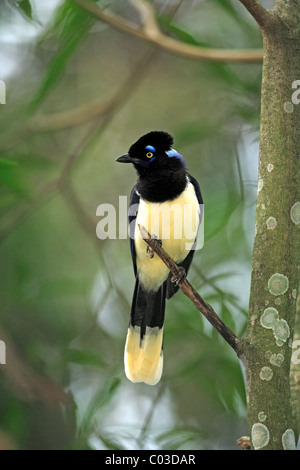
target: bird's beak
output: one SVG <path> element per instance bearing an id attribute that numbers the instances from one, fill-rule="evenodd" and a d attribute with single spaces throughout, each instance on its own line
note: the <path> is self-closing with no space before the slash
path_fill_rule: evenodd
<path id="1" fill-rule="evenodd" d="M 122 155 L 116 159 L 117 162 L 126 163 L 133 163 L 133 159 L 128 155 L 130 154 L 125 154 L 123 155 Z"/>

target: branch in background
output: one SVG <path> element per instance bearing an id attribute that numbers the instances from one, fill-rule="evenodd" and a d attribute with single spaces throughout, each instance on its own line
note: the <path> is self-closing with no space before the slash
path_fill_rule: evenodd
<path id="1" fill-rule="evenodd" d="M 264 28 L 269 24 L 270 20 L 270 13 L 256 0 L 239 0 L 245 7 L 252 16 L 254 18 L 261 28 Z"/>
<path id="2" fill-rule="evenodd" d="M 60 408 L 61 405 L 66 405 L 70 402 L 68 396 L 64 391 L 59 384 L 57 384 L 49 378 L 37 372 L 27 363 L 25 361 L 18 349 L 1 325 L 1 338 L 5 341 L 7 356 L 7 363 L 0 369 L 9 381 L 16 396 L 20 399 L 26 402 L 41 402 L 53 408 Z"/>
<path id="3" fill-rule="evenodd" d="M 190 298 L 190 299 L 196 307 L 206 318 L 238 355 L 240 355 L 240 340 L 236 336 L 224 323 L 218 316 L 212 307 L 203 299 L 189 282 L 186 278 L 180 283 L 180 287 L 185 295 Z M 157 239 L 153 238 L 144 227 L 139 225 L 141 235 L 144 240 L 161 259 L 166 265 L 175 278 L 180 274 L 180 269 L 178 266 L 163 249 Z"/>
<path id="4" fill-rule="evenodd" d="M 229 49 L 225 49 L 207 48 L 184 43 L 165 35 L 159 28 L 155 20 L 155 13 L 152 6 L 142 0 L 132 0 L 132 2 L 141 14 L 143 23 L 141 27 L 111 12 L 109 13 L 103 11 L 98 5 L 87 0 L 72 0 L 77 4 L 97 18 L 113 27 L 152 43 L 161 48 L 175 54 L 194 59 L 201 59 L 213 61 L 242 62 L 261 62 L 263 55 L 262 50 L 258 49 L 235 50 Z"/>
<path id="5" fill-rule="evenodd" d="M 84 155 L 95 138 L 99 138 L 99 132 L 102 133 L 120 108 L 125 105 L 132 94 L 137 88 L 139 82 L 143 77 L 151 60 L 155 55 L 157 50 L 153 47 L 148 51 L 137 62 L 137 63 L 127 79 L 111 100 L 104 105 L 102 109 L 98 108 L 100 115 L 93 116 L 94 120 L 97 116 L 97 120 L 90 125 L 87 131 L 78 142 L 75 148 L 72 152 L 66 159 L 63 165 L 61 172 L 55 180 L 48 182 L 40 189 L 34 197 L 20 205 L 17 212 L 13 219 L 0 229 L 0 245 L 4 242 L 6 238 L 38 208 L 58 192 L 64 190 L 71 176 L 71 173 L 76 162 Z M 75 125 L 70 111 L 68 120 L 64 119 L 64 125 Z M 53 124 L 53 115 L 49 119 Z M 87 112 L 85 116 L 87 119 Z"/>
<path id="6" fill-rule="evenodd" d="M 79 224 L 87 234 L 95 250 L 96 254 L 100 261 L 101 265 L 105 267 L 108 282 L 111 288 L 118 296 L 122 303 L 124 307 L 124 313 L 125 311 L 127 316 L 129 306 L 126 297 L 115 281 L 114 277 L 111 274 L 111 270 L 108 265 L 106 259 L 104 255 L 103 250 L 99 250 L 99 240 L 95 236 L 95 230 L 96 222 L 85 209 L 76 192 L 71 185 L 70 181 L 67 181 L 64 186 L 63 190 L 61 193 L 64 198 L 69 205 L 76 217 L 77 221 Z"/>
<path id="7" fill-rule="evenodd" d="M 101 117 L 107 113 L 114 104 L 115 98 L 112 99 L 103 104 L 103 100 L 73 109 L 57 113 L 37 115 L 35 118 L 33 118 L 29 125 L 30 130 L 37 131 L 54 131 L 74 127 L 95 118 Z"/>
<path id="8" fill-rule="evenodd" d="M 130 0 L 130 2 L 138 11 L 141 17 L 144 33 L 146 35 L 150 38 L 153 37 L 154 40 L 160 37 L 161 32 L 156 21 L 155 11 L 150 3 L 142 0 Z"/>
<path id="9" fill-rule="evenodd" d="M 147 414 L 146 415 L 139 434 L 136 440 L 139 449 L 143 450 L 144 448 L 144 442 L 150 425 L 157 406 L 162 397 L 163 394 L 165 390 L 165 386 L 164 382 L 162 382 L 158 391 L 158 392 L 151 403 Z"/>
<path id="10" fill-rule="evenodd" d="M 47 202 L 56 194 L 57 190 L 57 181 L 50 181 L 45 184 L 42 188 L 38 190 L 36 194 L 28 201 L 27 200 L 22 204 L 18 208 L 11 221 L 6 222 L 6 226 L 1 227 L 0 234 L 0 246 L 12 232 L 40 207 L 43 203 Z"/>
<path id="11" fill-rule="evenodd" d="M 132 92 L 134 92 L 138 83 L 145 72 L 145 67 L 150 64 L 156 53 L 156 48 L 152 47 L 138 60 L 134 68 L 114 96 L 105 102 L 101 101 L 84 106 L 68 111 L 52 114 L 36 116 L 30 124 L 30 128 L 35 131 L 52 131 L 77 126 L 93 119 L 102 120 L 101 129 L 104 129 L 105 125 L 105 119 L 110 116 L 115 114 L 119 108 L 127 101 Z"/>

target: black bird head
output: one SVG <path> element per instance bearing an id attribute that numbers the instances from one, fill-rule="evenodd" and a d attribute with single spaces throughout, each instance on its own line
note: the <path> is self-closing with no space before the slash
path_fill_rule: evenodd
<path id="1" fill-rule="evenodd" d="M 157 172 L 168 169 L 173 170 L 185 168 L 185 163 L 183 157 L 177 151 L 172 148 L 173 141 L 173 137 L 166 132 L 160 131 L 152 131 L 139 138 L 129 149 L 128 153 L 119 157 L 116 161 L 126 163 L 132 163 L 140 176 L 145 176 L 150 173 Z"/>

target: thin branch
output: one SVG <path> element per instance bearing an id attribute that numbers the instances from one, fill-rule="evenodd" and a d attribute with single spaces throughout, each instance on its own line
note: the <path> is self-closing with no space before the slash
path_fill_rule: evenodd
<path id="1" fill-rule="evenodd" d="M 43 403 L 52 408 L 60 408 L 61 405 L 70 405 L 67 393 L 62 389 L 60 385 L 54 382 L 49 378 L 37 372 L 27 363 L 7 332 L 3 328 L 0 324 L 1 337 L 5 342 L 7 353 L 7 365 L 1 366 L 1 370 L 11 385 L 12 390 L 17 397 L 26 402 L 34 402 L 38 401 Z"/>
<path id="2" fill-rule="evenodd" d="M 239 0 L 245 7 L 252 16 L 256 21 L 261 28 L 264 28 L 269 24 L 271 16 L 267 9 L 266 9 L 256 0 Z"/>
<path id="3" fill-rule="evenodd" d="M 107 113 L 115 104 L 115 99 L 114 97 L 103 104 L 103 100 L 73 109 L 57 113 L 49 114 L 44 114 L 38 115 L 34 118 L 32 120 L 28 126 L 30 130 L 39 131 L 54 131 L 74 127 L 93 119 L 101 117 Z"/>
<path id="4" fill-rule="evenodd" d="M 12 220 L 6 222 L 6 226 L 1 227 L 0 234 L 0 246 L 13 231 L 27 219 L 31 215 L 37 210 L 45 203 L 49 201 L 53 197 L 54 197 L 58 190 L 57 181 L 50 181 L 45 184 L 30 201 L 25 201 L 17 210 Z"/>
<path id="5" fill-rule="evenodd" d="M 142 0 L 130 0 L 130 2 L 139 12 L 142 18 L 142 22 L 144 31 L 144 34 L 151 38 L 155 39 L 160 37 L 161 32 L 158 26 L 152 5 Z"/>
<path id="6" fill-rule="evenodd" d="M 111 12 L 103 11 L 98 5 L 87 0 L 72 0 L 77 4 L 97 18 L 115 28 L 152 43 L 161 48 L 175 54 L 195 59 L 201 59 L 220 62 L 228 61 L 229 62 L 262 62 L 263 52 L 261 49 L 242 49 L 238 50 L 232 49 L 225 49 L 207 48 L 184 43 L 166 35 L 159 29 L 155 20 L 155 14 L 152 6 L 140 0 L 134 0 L 134 4 L 138 9 L 141 14 L 143 22 L 142 26 L 139 26 L 134 23 Z"/>
<path id="7" fill-rule="evenodd" d="M 206 318 L 225 340 L 234 350 L 239 357 L 240 354 L 240 345 L 241 341 L 237 337 L 225 324 L 218 316 L 212 307 L 203 299 L 189 282 L 187 279 L 180 283 L 180 287 L 185 295 L 190 298 L 190 299 L 196 307 Z M 170 256 L 165 251 L 161 246 L 157 239 L 153 238 L 144 227 L 139 225 L 141 235 L 144 240 L 161 259 L 166 265 L 170 271 L 175 277 L 180 274 L 180 270 L 178 266 Z"/>
<path id="8" fill-rule="evenodd" d="M 235 147 L 234 151 L 237 167 L 239 180 L 241 199 L 241 201 L 244 202 L 245 200 L 244 181 L 243 182 L 242 170 L 239 155 L 238 150 L 235 145 Z"/>
<path id="9" fill-rule="evenodd" d="M 150 406 L 145 418 L 139 435 L 137 438 L 137 443 L 140 449 L 143 449 L 145 438 L 153 417 L 155 410 L 156 412 L 156 407 L 161 399 L 162 396 L 165 390 L 165 384 L 162 382 L 158 391 Z"/>
<path id="10" fill-rule="evenodd" d="M 94 248 L 99 260 L 101 264 L 105 269 L 108 282 L 111 288 L 118 296 L 121 300 L 124 307 L 124 312 L 128 312 L 128 301 L 122 291 L 116 283 L 114 278 L 111 274 L 111 270 L 108 265 L 103 250 L 99 249 L 99 240 L 95 236 L 95 228 L 97 221 L 92 218 L 88 212 L 87 212 L 79 199 L 77 194 L 74 190 L 70 181 L 67 181 L 61 191 L 62 195 L 74 213 L 77 220 L 80 225 L 87 234 Z"/>
<path id="11" fill-rule="evenodd" d="M 106 127 L 105 122 L 118 111 L 121 106 L 127 102 L 129 96 L 135 91 L 138 84 L 145 73 L 145 68 L 155 56 L 157 49 L 152 46 L 137 62 L 134 68 L 122 85 L 112 98 L 103 103 L 102 100 L 98 102 L 89 104 L 72 110 L 59 113 L 36 116 L 30 124 L 29 128 L 35 131 L 54 131 L 79 125 L 97 118 L 97 122 L 102 119 L 101 130 L 103 131 Z"/>

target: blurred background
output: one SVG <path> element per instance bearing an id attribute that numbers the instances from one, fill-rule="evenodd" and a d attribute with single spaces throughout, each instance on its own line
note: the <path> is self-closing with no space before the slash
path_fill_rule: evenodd
<path id="1" fill-rule="evenodd" d="M 162 381 L 154 387 L 129 382 L 123 372 L 123 352 L 134 282 L 128 239 L 98 239 L 96 209 L 101 204 L 113 204 L 119 216 L 119 195 L 129 195 L 136 178 L 133 168 L 116 164 L 114 159 L 125 152 L 139 136 L 151 130 L 166 130 L 174 136 L 174 147 L 184 155 L 190 171 L 200 183 L 205 204 L 204 247 L 196 253 L 188 279 L 237 335 L 243 335 L 246 327 L 251 268 L 251 253 L 254 234 L 257 178 L 261 63 L 222 63 L 191 59 L 171 54 L 95 19 L 71 1 L 2 0 L 0 12 L 0 78 L 6 85 L 6 104 L 0 104 L 0 296 L 1 300 L 0 339 L 6 343 L 6 364 L 0 364 L 0 449 L 239 449 L 235 440 L 248 433 L 246 415 L 243 370 L 237 357 L 181 292 L 167 303 L 164 348 L 164 371 Z M 255 22 L 237 1 L 207 0 L 156 0 L 150 3 L 155 11 L 158 24 L 164 33 L 189 44 L 220 48 L 262 48 L 261 37 Z M 99 0 L 99 7 L 139 24 L 141 18 L 131 1 Z"/>

